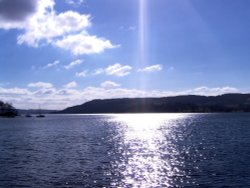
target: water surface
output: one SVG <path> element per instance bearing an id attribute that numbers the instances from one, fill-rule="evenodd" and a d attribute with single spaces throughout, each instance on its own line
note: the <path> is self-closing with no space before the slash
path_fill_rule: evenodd
<path id="1" fill-rule="evenodd" d="M 250 113 L 236 113 L 234 114 L 131 114 L 109 115 L 50 115 L 45 118 L 28 118 L 20 117 L 13 119 L 0 119 L 0 187 L 105 187 L 250 187 Z"/>

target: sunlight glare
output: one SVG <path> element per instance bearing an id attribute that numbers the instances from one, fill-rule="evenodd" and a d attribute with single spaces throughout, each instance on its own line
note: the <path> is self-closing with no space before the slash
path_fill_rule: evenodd
<path id="1" fill-rule="evenodd" d="M 153 187 L 161 184 L 162 185 L 169 186 L 170 181 L 169 177 L 165 175 L 167 173 L 170 177 L 178 171 L 178 169 L 173 169 L 171 166 L 171 161 L 164 159 L 164 155 L 171 155 L 171 151 L 174 150 L 165 135 L 171 135 L 172 128 L 176 126 L 176 121 L 186 117 L 186 115 L 180 114 L 121 114 L 119 115 L 114 115 L 112 120 L 120 125 L 117 126 L 122 126 L 124 131 L 123 132 L 123 143 L 126 147 L 123 149 L 121 149 L 122 154 L 127 161 L 118 162 L 117 167 L 118 165 L 120 169 L 124 169 L 119 173 L 122 173 L 124 177 L 124 183 L 129 184 L 134 186 L 132 187 Z M 158 148 L 162 145 L 168 145 L 168 149 Z"/>

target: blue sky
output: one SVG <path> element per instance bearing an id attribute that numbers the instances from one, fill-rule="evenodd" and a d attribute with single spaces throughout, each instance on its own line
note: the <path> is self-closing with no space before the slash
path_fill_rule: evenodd
<path id="1" fill-rule="evenodd" d="M 186 94 L 215 95 L 236 92 L 249 92 L 249 79 L 250 39 L 249 35 L 250 25 L 250 2 L 246 0 L 211 0 L 207 1 L 195 0 L 58 0 L 12 0 L 0 0 L 0 100 L 11 102 L 18 108 L 37 108 L 40 104 L 43 108 L 52 109 L 61 109 L 97 98 L 144 97 L 155 97 Z"/>

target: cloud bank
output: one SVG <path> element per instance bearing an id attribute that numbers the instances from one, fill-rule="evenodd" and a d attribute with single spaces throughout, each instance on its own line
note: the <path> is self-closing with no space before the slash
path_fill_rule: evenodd
<path id="1" fill-rule="evenodd" d="M 152 90 L 148 91 L 136 89 L 123 88 L 118 84 L 114 82 L 110 81 L 103 82 L 100 87 L 88 87 L 80 89 L 73 89 L 77 86 L 76 82 L 72 81 L 61 88 L 56 88 L 50 83 L 46 83 L 42 82 L 32 83 L 28 85 L 31 88 L 6 88 L 0 87 L 0 99 L 9 102 L 13 103 L 14 107 L 27 109 L 28 108 L 33 108 L 40 105 L 44 108 L 49 109 L 63 109 L 70 106 L 82 104 L 83 103 L 95 99 L 122 98 L 147 97 L 161 97 L 192 94 L 209 96 L 220 95 L 226 93 L 236 93 L 240 91 L 236 88 L 230 87 L 220 87 L 214 88 L 202 87 L 181 91 Z"/>

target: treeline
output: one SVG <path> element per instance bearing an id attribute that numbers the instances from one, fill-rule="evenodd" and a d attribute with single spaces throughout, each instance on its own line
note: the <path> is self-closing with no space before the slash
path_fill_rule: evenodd
<path id="1" fill-rule="evenodd" d="M 170 97 L 156 98 L 133 98 L 115 99 L 95 100 L 85 103 L 81 105 L 71 107 L 57 113 L 71 114 L 76 113 L 137 113 L 150 112 L 154 113 L 173 112 L 185 112 L 183 113 L 194 112 L 202 113 L 211 112 L 250 112 L 250 94 L 224 94 L 226 95 L 214 96 L 201 96 L 191 95 Z"/>
<path id="2" fill-rule="evenodd" d="M 5 117 L 14 117 L 18 115 L 18 111 L 9 103 L 6 103 L 2 101 L 0 101 L 0 116 Z"/>

